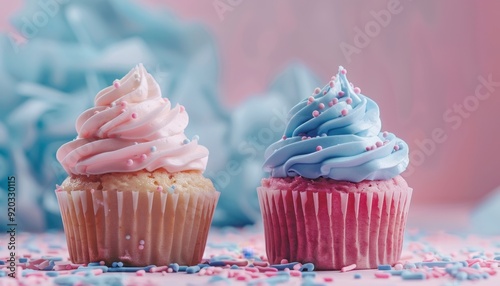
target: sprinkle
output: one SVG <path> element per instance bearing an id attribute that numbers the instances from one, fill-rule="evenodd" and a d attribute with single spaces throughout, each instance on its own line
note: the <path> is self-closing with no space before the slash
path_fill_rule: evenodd
<path id="1" fill-rule="evenodd" d="M 302 135 L 301 140 L 306 140 L 307 138 L 307 136 L 303 136 Z"/>
<path id="2" fill-rule="evenodd" d="M 147 159 L 147 155 L 146 154 L 142 154 L 140 157 L 141 160 L 143 161 Z"/>
<path id="3" fill-rule="evenodd" d="M 194 135 L 192 138 L 192 141 L 199 141 L 199 136 L 198 135 Z"/>
<path id="4" fill-rule="evenodd" d="M 162 186 L 158 186 L 157 189 L 157 191 L 161 192 L 162 190 L 163 192 L 163 187 Z"/>
<path id="5" fill-rule="evenodd" d="M 347 104 L 352 104 L 352 99 L 351 98 L 347 98 L 346 101 Z"/>
<path id="6" fill-rule="evenodd" d="M 332 101 L 331 100 L 328 104 L 329 107 L 332 107 L 334 105 Z"/>
<path id="7" fill-rule="evenodd" d="M 120 86 L 120 84 L 118 80 L 115 80 L 113 83 L 113 85 L 117 90 Z"/>
<path id="8" fill-rule="evenodd" d="M 145 243 L 145 241 L 144 240 L 140 240 L 139 243 L 140 245 L 144 245 Z"/>
<path id="9" fill-rule="evenodd" d="M 323 149 L 322 146 L 317 146 L 316 149 L 316 151 L 321 151 Z"/>
<path id="10" fill-rule="evenodd" d="M 350 264 L 352 265 L 345 266 L 341 268 L 341 272 L 345 272 L 353 270 L 358 266 L 355 264 Z"/>
<path id="11" fill-rule="evenodd" d="M 422 280 L 426 279 L 426 277 L 425 273 L 421 272 L 417 272 L 405 271 L 401 274 L 402 279 L 405 280 Z"/>
<path id="12" fill-rule="evenodd" d="M 334 74 L 331 78 L 332 81 L 335 81 L 336 80 L 336 76 Z"/>
<path id="13" fill-rule="evenodd" d="M 189 144 L 191 141 L 190 140 L 186 138 L 187 139 L 184 139 L 182 143 L 185 145 L 185 144 Z"/>
<path id="14" fill-rule="evenodd" d="M 326 90 L 325 90 L 323 91 L 323 95 L 325 95 L 329 92 Z"/>
<path id="15" fill-rule="evenodd" d="M 400 149 L 399 145 L 395 145 L 394 148 L 395 151 L 398 151 Z"/>
<path id="16" fill-rule="evenodd" d="M 312 103 L 314 101 L 314 97 L 313 96 L 309 96 L 311 97 L 308 97 L 308 102 Z"/>
<path id="17" fill-rule="evenodd" d="M 371 149 L 370 145 L 369 147 L 368 145 L 365 149 L 366 151 L 370 151 Z"/>
<path id="18" fill-rule="evenodd" d="M 322 103 L 320 103 L 318 107 L 320 108 L 318 109 L 324 109 L 325 105 Z"/>
<path id="19" fill-rule="evenodd" d="M 333 280 L 333 277 L 323 277 L 323 280 L 326 282 L 333 282 L 334 278 Z"/>
<path id="20" fill-rule="evenodd" d="M 339 91 L 338 94 L 340 97 L 344 96 L 345 95 L 344 91 Z"/>
<path id="21" fill-rule="evenodd" d="M 388 133 L 389 132 L 385 131 L 382 133 L 383 137 L 387 137 L 388 135 Z"/>
<path id="22" fill-rule="evenodd" d="M 346 69 L 342 69 L 341 72 L 341 74 L 345 75 L 347 72 L 347 70 Z"/>
<path id="23" fill-rule="evenodd" d="M 316 95 L 320 93 L 321 90 L 318 86 L 316 89 L 315 87 L 314 94 L 316 94 Z"/>
<path id="24" fill-rule="evenodd" d="M 306 271 L 309 272 L 313 271 L 315 267 L 314 264 L 310 263 L 307 263 L 303 264 L 301 268 L 298 270 L 302 272 Z"/>
<path id="25" fill-rule="evenodd" d="M 331 88 L 335 87 L 334 86 L 334 81 L 333 80 L 329 82 L 330 89 Z"/>
<path id="26" fill-rule="evenodd" d="M 346 116 L 348 114 L 348 110 L 346 109 L 342 109 L 341 114 L 342 116 Z"/>
<path id="27" fill-rule="evenodd" d="M 185 111 L 185 107 L 182 105 L 180 105 L 179 110 L 180 108 L 180 112 L 181 112 Z"/>
<path id="28" fill-rule="evenodd" d="M 282 140 L 286 140 L 287 139 L 286 135 L 283 135 L 282 138 Z"/>
<path id="29" fill-rule="evenodd" d="M 123 109 L 120 109 L 122 110 L 119 112 L 123 113 L 127 110 Z"/>
<path id="30" fill-rule="evenodd" d="M 374 273 L 375 277 L 378 278 L 382 278 L 386 279 L 391 277 L 392 275 L 390 273 L 382 271 L 378 271 Z"/>
<path id="31" fill-rule="evenodd" d="M 361 279 L 362 278 L 361 274 L 357 273 L 354 274 L 354 279 Z"/>
<path id="32" fill-rule="evenodd" d="M 383 265 L 378 265 L 377 269 L 380 270 L 390 270 L 392 269 L 391 265 L 385 264 L 381 264 Z"/>
<path id="33" fill-rule="evenodd" d="M 288 260 L 286 259 L 282 259 L 280 262 L 280 264 L 287 264 L 288 262 Z"/>
<path id="34" fill-rule="evenodd" d="M 128 103 L 125 101 L 121 101 L 120 103 L 121 107 L 126 107 Z"/>
<path id="35" fill-rule="evenodd" d="M 383 146 L 383 143 L 379 141 L 377 141 L 376 144 L 377 147 L 379 147 Z"/>
<path id="36" fill-rule="evenodd" d="M 360 94 L 361 90 L 359 87 L 354 87 L 354 91 L 356 94 Z"/>
<path id="37" fill-rule="evenodd" d="M 191 266 L 186 268 L 186 273 L 189 274 L 193 274 L 198 272 L 202 269 L 200 267 L 196 265 L 197 266 Z"/>
<path id="38" fill-rule="evenodd" d="M 139 250 L 143 250 L 144 249 L 144 245 L 139 245 L 138 248 Z"/>
<path id="39" fill-rule="evenodd" d="M 403 269 L 403 265 L 400 263 L 398 263 L 394 265 L 394 269 L 397 270 L 402 270 Z"/>
<path id="40" fill-rule="evenodd" d="M 139 270 L 136 272 L 136 276 L 144 276 L 145 274 L 145 270 Z"/>
<path id="41" fill-rule="evenodd" d="M 319 116 L 319 114 L 320 114 L 318 110 L 315 110 L 312 112 L 312 116 L 315 117 Z"/>
<path id="42" fill-rule="evenodd" d="M 337 98 L 333 98 L 331 102 L 334 104 L 332 105 L 334 105 L 338 103 L 338 99 Z"/>
<path id="43" fill-rule="evenodd" d="M 135 112 L 131 114 L 131 116 L 134 120 L 135 119 L 138 117 L 137 112 L 136 114 Z"/>
<path id="44" fill-rule="evenodd" d="M 91 189 L 90 192 L 92 195 L 95 191 L 95 189 Z"/>
<path id="45" fill-rule="evenodd" d="M 175 190 L 175 187 L 173 186 L 169 187 L 168 186 L 167 191 L 171 194 L 173 194 Z"/>
<path id="46" fill-rule="evenodd" d="M 327 135 L 326 133 L 323 133 L 319 136 L 324 137 L 328 136 Z"/>
<path id="47" fill-rule="evenodd" d="M 152 146 L 150 149 L 151 152 L 156 152 L 157 151 L 157 147 L 156 146 Z"/>
<path id="48" fill-rule="evenodd" d="M 125 237 L 126 240 L 130 240 L 131 236 L 127 234 Z"/>
<path id="49" fill-rule="evenodd" d="M 132 159 L 128 159 L 126 165 L 128 166 L 132 166 L 134 162 L 133 161 Z"/>

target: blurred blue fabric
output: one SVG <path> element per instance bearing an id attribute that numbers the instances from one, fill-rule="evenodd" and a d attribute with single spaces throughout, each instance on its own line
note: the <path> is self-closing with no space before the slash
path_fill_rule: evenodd
<path id="1" fill-rule="evenodd" d="M 222 193 L 214 220 L 214 225 L 246 225 L 261 219 L 255 190 L 264 174 L 261 169 L 264 149 L 272 142 L 281 137 L 287 110 L 320 83 L 307 69 L 299 64 L 293 64 L 277 77 L 267 93 L 253 97 L 231 112 L 220 104 L 218 88 L 219 78 L 218 55 L 213 38 L 201 24 L 183 22 L 166 10 L 148 10 L 130 0 L 81 0 L 65 1 L 47 10 L 42 9 L 39 1 L 31 0 L 12 20 L 15 27 L 26 39 L 26 43 L 20 44 L 10 35 L 0 35 L 0 83 L 3 93 L 0 98 L 0 193 L 7 193 L 7 176 L 16 176 L 17 198 L 16 221 L 20 230 L 37 231 L 63 228 L 54 192 L 55 184 L 62 182 L 67 175 L 55 158 L 55 152 L 62 144 L 76 137 L 74 123 L 80 113 L 93 105 L 93 98 L 97 92 L 125 74 L 135 65 L 142 62 L 159 83 L 164 97 L 185 105 L 190 117 L 190 123 L 186 132 L 188 136 L 199 135 L 201 143 L 211 150 L 206 174 Z M 42 27 L 30 21 L 35 13 L 46 13 L 47 23 Z M 7 215 L 0 217 L 0 230 L 6 227 Z M 7 206 L 6 195 L 0 195 L 0 206 Z"/>

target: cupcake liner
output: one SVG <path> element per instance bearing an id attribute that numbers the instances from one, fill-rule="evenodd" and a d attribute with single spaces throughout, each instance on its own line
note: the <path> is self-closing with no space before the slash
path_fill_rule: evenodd
<path id="1" fill-rule="evenodd" d="M 318 191 L 286 190 L 278 190 L 265 187 L 258 187 L 258 194 L 264 225 L 267 256 L 271 263 L 279 263 L 283 259 L 304 263 L 313 262 L 317 270 L 335 270 L 355 263 L 358 269 L 376 268 L 379 264 L 393 264 L 397 262 L 401 254 L 404 231 L 412 193 L 412 189 L 402 190 L 391 190 L 375 192 L 348 192 L 326 189 L 322 189 Z"/>
<path id="2" fill-rule="evenodd" d="M 166 265 L 173 263 L 188 265 L 197 264 L 201 261 L 214 211 L 219 197 L 220 192 L 185 192 L 173 193 L 165 192 L 102 190 L 74 190 L 56 192 L 61 211 L 64 229 L 66 234 L 70 259 L 75 263 L 84 263 L 104 261 L 107 265 L 121 261 L 127 266 Z"/>

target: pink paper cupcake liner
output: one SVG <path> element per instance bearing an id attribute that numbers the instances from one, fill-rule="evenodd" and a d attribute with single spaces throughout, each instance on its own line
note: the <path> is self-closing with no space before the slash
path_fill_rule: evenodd
<path id="1" fill-rule="evenodd" d="M 70 257 L 74 263 L 104 262 L 108 265 L 114 262 L 122 262 L 127 266 L 166 265 L 175 262 L 180 264 L 189 265 L 197 264 L 201 261 L 214 211 L 220 192 L 183 192 L 177 193 L 144 191 L 90 190 L 60 191 L 56 192 L 61 211 Z"/>
<path id="2" fill-rule="evenodd" d="M 412 188 L 405 189 L 363 192 L 359 191 L 348 192 L 329 189 L 322 189 L 317 191 L 289 190 L 278 190 L 266 187 L 258 187 L 259 200 L 264 222 L 266 246 L 268 258 L 271 263 L 278 263 L 283 259 L 304 263 L 313 262 L 317 270 L 335 270 L 355 263 L 358 269 L 376 268 L 379 264 L 393 264 L 397 262 L 401 254 L 404 231 L 412 193 Z"/>

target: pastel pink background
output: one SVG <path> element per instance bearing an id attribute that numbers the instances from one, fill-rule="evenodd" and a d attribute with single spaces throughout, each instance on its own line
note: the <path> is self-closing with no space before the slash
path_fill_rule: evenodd
<path id="1" fill-rule="evenodd" d="M 166 5 L 184 19 L 206 24 L 217 40 L 221 62 L 221 93 L 227 108 L 236 106 L 252 95 L 264 92 L 274 76 L 285 68 L 291 60 L 300 60 L 326 81 L 336 70 L 338 65 L 343 65 L 349 70 L 349 77 L 364 93 L 377 101 L 381 109 L 383 128 L 395 133 L 410 145 L 413 162 L 419 162 L 419 142 L 428 141 L 435 128 L 441 128 L 448 138 L 445 142 L 436 144 L 435 150 L 424 157 L 407 178 L 414 191 L 413 205 L 453 203 L 472 204 L 479 202 L 490 191 L 500 185 L 500 131 L 500 86 L 495 88 L 488 99 L 479 101 L 479 106 L 466 117 L 460 116 L 461 124 L 456 130 L 451 127 L 455 124 L 443 120 L 443 113 L 475 95 L 479 75 L 487 79 L 490 74 L 494 82 L 500 82 L 500 1 L 421 1 L 399 0 L 401 13 L 392 15 L 390 22 L 357 54 L 352 54 L 352 61 L 348 62 L 339 45 L 343 42 L 353 45 L 357 27 L 364 31 L 366 24 L 375 19 L 370 13 L 387 9 L 388 1 L 352 1 L 224 0 L 219 2 L 237 4 L 220 17 L 214 7 L 214 0 L 142 0 L 148 6 Z M 9 30 L 8 16 L 21 7 L 20 1 L 3 1 L 0 13 L 0 27 L 2 31 Z"/>

